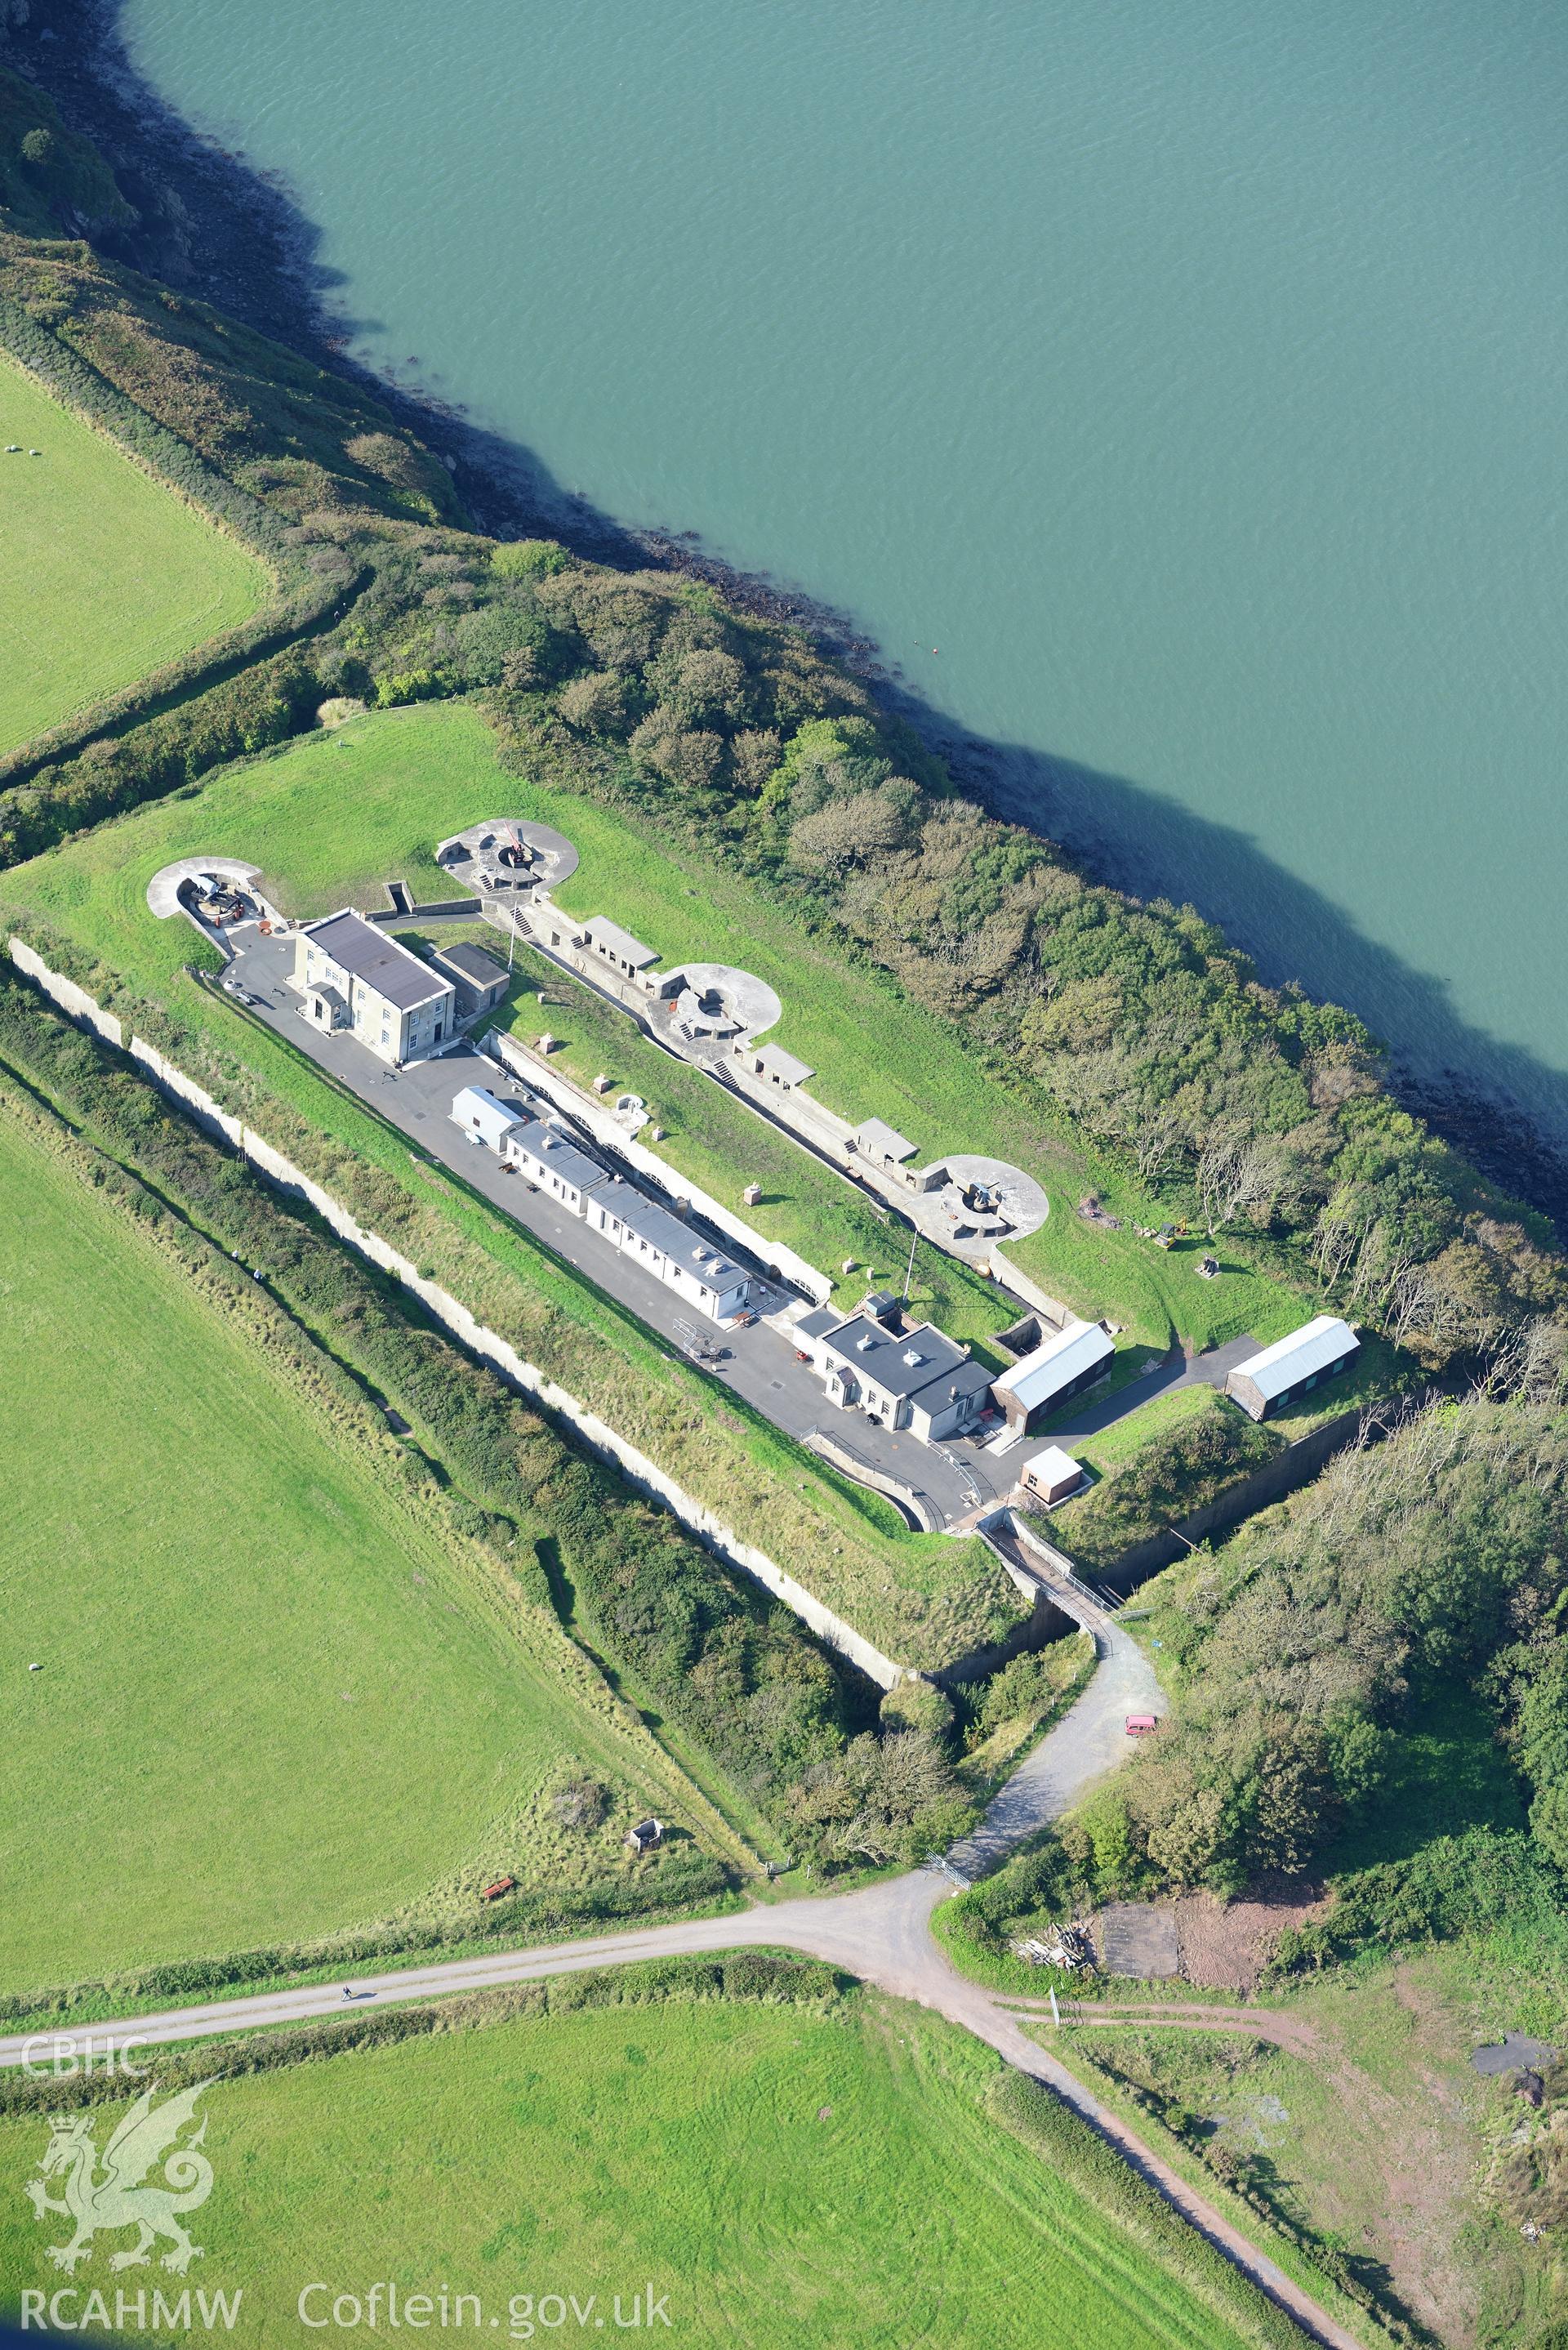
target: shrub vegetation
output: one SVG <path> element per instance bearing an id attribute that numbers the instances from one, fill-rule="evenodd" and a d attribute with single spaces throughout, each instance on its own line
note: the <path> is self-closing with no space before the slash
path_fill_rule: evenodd
<path id="1" fill-rule="evenodd" d="M 968 1817 L 940 1742 L 926 1733 L 873 1735 L 868 1690 L 815 1643 L 790 1613 L 686 1534 L 668 1515 L 630 1494 L 607 1469 L 575 1451 L 496 1377 L 426 1324 L 416 1307 L 174 1110 L 113 1050 L 75 1031 L 16 982 L 0 979 L 0 1052 L 244 1264 L 265 1267 L 268 1288 L 412 1424 L 418 1442 L 452 1482 L 452 1505 L 465 1536 L 489 1545 L 535 1603 L 580 1621 L 587 1637 L 794 1846 L 833 1858 L 918 1856 Z"/>

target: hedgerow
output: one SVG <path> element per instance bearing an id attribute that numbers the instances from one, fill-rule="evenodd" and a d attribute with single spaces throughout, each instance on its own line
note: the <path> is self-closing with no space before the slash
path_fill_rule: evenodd
<path id="1" fill-rule="evenodd" d="M 710 1959 L 676 1957 L 617 1967 L 587 1968 L 578 1972 L 425 2002 L 399 2004 L 296 2024 L 283 2031 L 204 2040 L 189 2048 L 164 2050 L 159 2057 L 159 2091 L 171 2094 L 195 2081 L 238 2078 L 440 2033 L 599 2008 L 721 2000 L 815 2006 L 841 1998 L 846 1980 L 826 1962 L 763 1950 L 745 1949 Z M 56 2074 L 40 2064 L 33 2074 L 20 2068 L 0 2076 L 0 2116 L 79 2109 L 123 2098 L 124 2080 L 102 2070 Z"/>
<path id="2" fill-rule="evenodd" d="M 314 1334 L 410 1420 L 421 1449 L 437 1458 L 472 1513 L 465 1527 L 479 1538 L 499 1539 L 533 1598 L 579 1609 L 589 1635 L 685 1732 L 708 1750 L 794 1845 L 846 1857 L 865 1856 L 867 1837 L 880 1839 L 878 1857 L 916 1856 L 963 1825 L 968 1813 L 936 1741 L 895 1728 L 884 1741 L 872 1734 L 874 1693 L 812 1639 L 793 1616 L 566 1441 L 493 1374 L 427 1324 L 415 1305 L 164 1101 L 126 1057 L 71 1027 L 21 983 L 0 973 L 0 1053 L 101 1143 L 244 1263 L 265 1268 L 267 1284 Z M 543 1521 L 560 1552 L 556 1575 L 516 1531 Z"/>

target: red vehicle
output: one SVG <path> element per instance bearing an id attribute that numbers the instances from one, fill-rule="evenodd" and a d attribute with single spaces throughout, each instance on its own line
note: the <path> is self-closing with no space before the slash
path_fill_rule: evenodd
<path id="1" fill-rule="evenodd" d="M 495 1880 L 484 1888 L 480 1897 L 483 1901 L 489 1902 L 501 1898 L 516 1888 L 517 1881 L 514 1876 L 506 1876 Z"/>
<path id="2" fill-rule="evenodd" d="M 1149 1713 L 1129 1714 L 1126 1719 L 1125 1726 L 1127 1736 L 1136 1736 L 1152 1733 L 1158 1731 L 1158 1723 L 1157 1717 Z"/>

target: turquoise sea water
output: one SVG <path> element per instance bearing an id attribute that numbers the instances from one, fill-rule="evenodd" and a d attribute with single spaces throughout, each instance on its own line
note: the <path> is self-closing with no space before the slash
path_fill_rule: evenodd
<path id="1" fill-rule="evenodd" d="M 321 236 L 362 357 L 418 377 L 535 452 L 556 480 L 621 519 L 697 530 L 712 550 L 846 608 L 954 727 L 1009 748 L 998 784 L 1133 879 L 1189 895 L 1231 923 L 1270 971 L 1350 1000 L 1417 1064 L 1507 1087 L 1568 1130 L 1564 813 L 1568 283 L 1568 16 L 1544 0 L 125 0 L 134 60 L 179 110 L 286 178 Z"/>

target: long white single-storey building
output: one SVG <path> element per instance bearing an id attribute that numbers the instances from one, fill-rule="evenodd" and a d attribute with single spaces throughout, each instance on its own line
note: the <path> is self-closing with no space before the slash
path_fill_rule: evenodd
<path id="1" fill-rule="evenodd" d="M 1226 1380 L 1226 1393 L 1258 1421 L 1345 1372 L 1359 1351 L 1359 1340 L 1351 1326 L 1340 1318 L 1324 1314 L 1233 1367 Z"/>
<path id="2" fill-rule="evenodd" d="M 1099 1324 L 1072 1323 L 1045 1341 L 993 1382 L 992 1391 L 1010 1430 L 1017 1437 L 1031 1434 L 1065 1403 L 1107 1373 L 1115 1350 L 1112 1341 Z"/>
<path id="3" fill-rule="evenodd" d="M 608 1179 L 607 1170 L 569 1135 L 539 1116 L 537 1104 L 514 1097 L 500 1097 L 484 1087 L 469 1087 L 453 1097 L 452 1121 L 493 1151 L 508 1165 L 576 1215 L 584 1215 L 587 1192 Z"/>
<path id="4" fill-rule="evenodd" d="M 586 1211 L 587 1222 L 712 1321 L 728 1321 L 743 1309 L 750 1297 L 751 1277 L 679 1216 L 660 1207 L 621 1178 L 614 1177 L 587 1194 Z"/>
<path id="5" fill-rule="evenodd" d="M 349 908 L 303 928 L 296 935 L 293 984 L 304 998 L 304 1018 L 327 1032 L 346 1031 L 394 1067 L 439 1049 L 455 1032 L 457 1018 L 455 986 L 415 953 Z"/>
<path id="6" fill-rule="evenodd" d="M 750 1300 L 753 1276 L 680 1217 L 607 1169 L 567 1131 L 537 1115 L 535 1103 L 496 1095 L 484 1087 L 468 1087 L 453 1097 L 452 1121 L 490 1149 L 509 1167 L 592 1227 L 710 1319 L 724 1323 L 743 1310 Z"/>
<path id="7" fill-rule="evenodd" d="M 535 1119 L 508 1132 L 503 1146 L 503 1157 L 528 1180 L 576 1215 L 584 1216 L 590 1193 L 609 1180 L 607 1170 L 572 1139 L 549 1124 Z"/>

